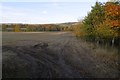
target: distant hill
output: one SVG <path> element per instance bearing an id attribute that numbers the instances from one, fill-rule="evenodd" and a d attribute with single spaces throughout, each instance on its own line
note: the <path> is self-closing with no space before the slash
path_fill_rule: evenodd
<path id="1" fill-rule="evenodd" d="M 65 23 L 60 23 L 56 25 L 67 27 L 71 27 L 70 26 L 78 24 L 78 22 L 67 22 Z"/>

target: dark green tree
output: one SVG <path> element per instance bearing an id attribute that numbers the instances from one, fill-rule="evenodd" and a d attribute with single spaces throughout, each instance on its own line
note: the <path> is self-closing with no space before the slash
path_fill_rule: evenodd
<path id="1" fill-rule="evenodd" d="M 105 18 L 104 5 L 102 3 L 98 2 L 96 2 L 94 7 L 93 5 L 91 12 L 89 13 L 88 14 L 85 18 L 83 22 L 84 26 L 85 29 L 84 29 L 87 34 L 87 36 L 91 37 L 89 38 L 95 37 L 96 33 L 95 34 L 95 30 L 99 24 L 103 23 L 103 22 Z"/>

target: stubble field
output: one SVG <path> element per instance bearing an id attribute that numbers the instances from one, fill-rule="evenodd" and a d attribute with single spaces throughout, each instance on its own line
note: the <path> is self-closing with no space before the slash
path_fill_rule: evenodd
<path id="1" fill-rule="evenodd" d="M 2 35 L 2 50 L 3 60 L 2 65 L 3 63 L 3 73 L 2 71 L 3 78 L 82 78 L 86 77 L 98 78 L 109 78 L 109 77 L 113 78 L 118 77 L 118 65 L 115 60 L 115 66 L 112 66 L 112 65 L 101 60 L 96 58 L 93 50 L 89 48 L 87 44 L 86 44 L 81 40 L 77 40 L 77 38 L 70 32 L 31 32 L 33 33 L 27 32 L 17 32 L 19 33 L 11 32 L 3 32 Z"/>

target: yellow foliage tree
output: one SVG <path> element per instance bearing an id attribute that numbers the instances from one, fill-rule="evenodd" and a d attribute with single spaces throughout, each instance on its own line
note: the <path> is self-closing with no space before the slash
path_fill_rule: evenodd
<path id="1" fill-rule="evenodd" d="M 20 32 L 20 26 L 19 25 L 15 25 L 15 32 Z"/>

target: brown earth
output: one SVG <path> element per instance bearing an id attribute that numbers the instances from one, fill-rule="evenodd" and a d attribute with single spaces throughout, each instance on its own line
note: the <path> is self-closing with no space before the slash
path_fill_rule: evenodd
<path id="1" fill-rule="evenodd" d="M 81 40 L 78 41 L 71 32 L 53 32 L 33 33 L 16 33 L 12 32 L 8 33 L 4 32 L 6 33 L 3 33 L 3 51 L 2 49 L 3 55 L 3 70 L 2 75 L 3 73 L 3 78 L 82 78 L 86 77 L 91 78 L 113 78 L 118 77 L 118 69 L 107 65 L 109 64 L 105 63 L 98 59 L 96 59 L 92 53 L 94 53 L 91 49 L 84 44 Z"/>

